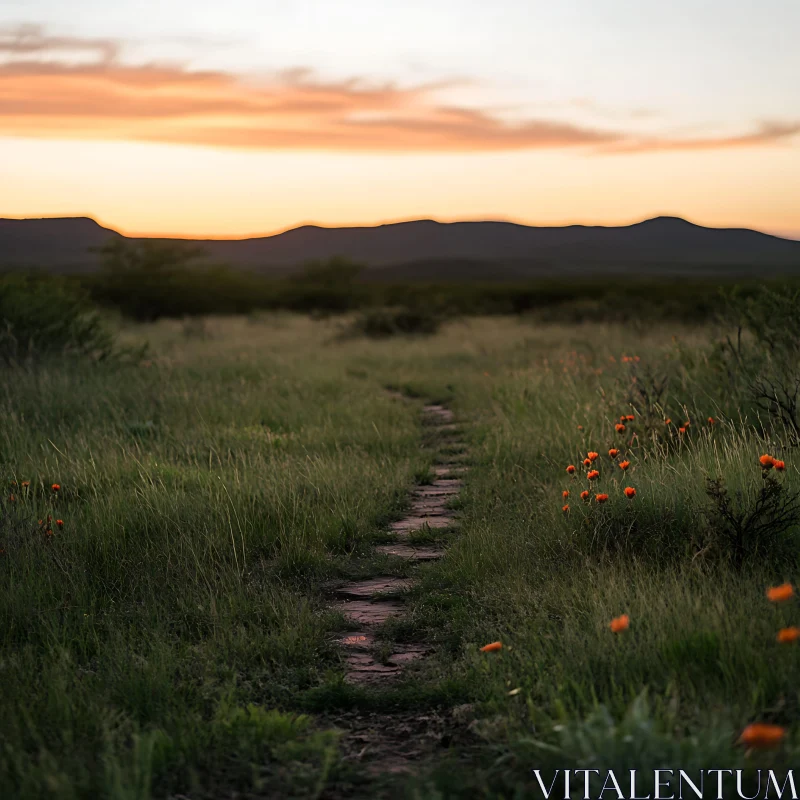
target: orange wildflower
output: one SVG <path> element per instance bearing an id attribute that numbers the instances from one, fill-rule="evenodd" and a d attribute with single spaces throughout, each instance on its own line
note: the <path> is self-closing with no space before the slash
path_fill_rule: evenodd
<path id="1" fill-rule="evenodd" d="M 610 448 L 608 452 L 609 457 L 613 459 L 614 458 L 619 454 L 619 450 L 616 448 Z"/>
<path id="2" fill-rule="evenodd" d="M 786 733 L 786 729 L 777 725 L 761 723 L 756 723 L 747 726 L 743 731 L 738 742 L 752 748 L 757 749 L 766 749 L 775 747 L 782 741 Z"/>
<path id="3" fill-rule="evenodd" d="M 611 620 L 609 627 L 613 633 L 618 633 L 627 630 L 630 624 L 629 615 L 624 614 Z"/>
<path id="4" fill-rule="evenodd" d="M 9 498 L 10 503 L 11 502 L 15 502 L 16 500 L 16 499 L 15 495 L 11 494 Z"/>
<path id="5" fill-rule="evenodd" d="M 596 502 L 600 503 L 600 504 L 604 503 L 608 500 L 609 496 L 608 494 L 604 493 L 599 493 L 601 494 L 596 494 L 595 498 Z"/>
<path id="6" fill-rule="evenodd" d="M 636 495 L 636 489 L 632 487 L 627 487 L 623 490 L 627 498 L 631 499 L 635 497 Z"/>
<path id="7" fill-rule="evenodd" d="M 784 602 L 791 599 L 794 594 L 793 586 L 788 582 L 776 587 L 771 587 L 766 590 L 766 596 L 770 602 Z"/>
<path id="8" fill-rule="evenodd" d="M 773 463 L 773 468 L 777 471 L 785 471 L 785 462 L 781 460 L 774 460 Z"/>
<path id="9" fill-rule="evenodd" d="M 581 499 L 586 502 L 588 502 L 590 495 L 589 490 L 585 490 L 580 493 L 580 495 Z"/>
<path id="10" fill-rule="evenodd" d="M 51 488 L 54 492 L 58 492 L 61 489 L 60 484 L 54 483 Z"/>
<path id="11" fill-rule="evenodd" d="M 26 488 L 30 486 L 30 481 L 23 481 L 20 485 L 24 488 Z"/>
<path id="12" fill-rule="evenodd" d="M 566 472 L 571 475 L 575 473 L 576 469 L 574 465 L 568 465 L 566 468 Z"/>
<path id="13" fill-rule="evenodd" d="M 686 432 L 686 428 L 684 427 L 679 427 L 679 429 L 678 429 L 680 434 L 685 434 Z"/>
<path id="14" fill-rule="evenodd" d="M 618 433 L 622 433 L 626 430 L 626 426 L 621 423 L 619 423 L 615 425 L 615 429 Z"/>
<path id="15" fill-rule="evenodd" d="M 688 420 L 684 422 L 683 426 L 685 427 L 689 427 L 691 423 L 690 422 L 689 420 Z"/>
<path id="16" fill-rule="evenodd" d="M 620 461 L 618 465 L 621 470 L 625 471 L 629 468 L 630 464 L 629 460 L 625 460 L 621 462 Z"/>
<path id="17" fill-rule="evenodd" d="M 716 424 L 716 422 L 714 418 L 710 416 L 709 415 L 707 422 L 708 420 L 708 424 L 712 425 Z"/>
<path id="18" fill-rule="evenodd" d="M 591 465 L 592 461 L 588 458 L 589 457 L 585 458 L 583 462 L 584 466 L 588 466 L 587 467 Z"/>
<path id="19" fill-rule="evenodd" d="M 626 421 L 634 421 L 635 419 L 635 415 L 631 414 L 630 414 L 625 417 Z"/>
<path id="20" fill-rule="evenodd" d="M 480 652 L 495 652 L 501 650 L 503 646 L 500 641 L 497 641 L 486 645 L 480 648 Z"/>
<path id="21" fill-rule="evenodd" d="M 562 496 L 565 500 L 569 495 L 570 494 L 569 490 L 565 490 L 562 492 Z"/>
<path id="22" fill-rule="evenodd" d="M 666 420 L 665 418 L 665 425 L 668 425 L 672 423 L 672 422 L 671 418 L 667 418 Z"/>
<path id="23" fill-rule="evenodd" d="M 580 425 L 578 425 L 577 428 L 579 431 L 583 431 L 584 430 L 584 426 Z"/>
<path id="24" fill-rule="evenodd" d="M 620 418 L 620 422 L 625 422 L 627 418 L 627 416 L 625 415 L 621 415 Z"/>
<path id="25" fill-rule="evenodd" d="M 55 520 L 56 524 L 59 528 L 63 528 L 64 524 L 63 520 L 59 519 Z"/>
<path id="26" fill-rule="evenodd" d="M 565 514 L 569 512 L 570 508 L 571 507 L 567 504 L 566 503 L 563 507 L 562 505 L 562 512 L 566 513 Z"/>
<path id="27" fill-rule="evenodd" d="M 594 461 L 599 457 L 598 453 L 593 451 L 589 451 L 587 454 L 588 459 L 593 462 Z"/>
<path id="28" fill-rule="evenodd" d="M 600 474 L 598 470 L 592 470 L 587 473 L 587 478 L 590 480 L 594 480 L 598 478 Z"/>
<path id="29" fill-rule="evenodd" d="M 800 628 L 792 626 L 780 630 L 777 635 L 777 641 L 780 643 L 792 643 L 800 639 Z"/>
<path id="30" fill-rule="evenodd" d="M 763 454 L 759 459 L 760 464 L 763 469 L 767 470 L 771 469 L 774 465 L 775 459 L 771 456 L 767 454 Z"/>

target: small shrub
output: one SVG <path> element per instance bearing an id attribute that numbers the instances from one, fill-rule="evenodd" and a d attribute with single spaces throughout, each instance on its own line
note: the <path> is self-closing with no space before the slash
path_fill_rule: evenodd
<path id="1" fill-rule="evenodd" d="M 790 377 L 761 377 L 756 379 L 750 388 L 750 394 L 758 409 L 767 413 L 771 419 L 787 430 L 791 443 L 796 444 L 800 438 L 800 375 L 794 375 Z"/>
<path id="2" fill-rule="evenodd" d="M 773 421 L 789 430 L 795 443 L 800 437 L 800 408 L 797 403 L 800 390 L 800 373 L 797 368 L 800 351 L 800 291 L 793 283 L 775 287 L 761 286 L 754 294 L 746 294 L 739 287 L 722 294 L 725 302 L 722 321 L 734 334 L 728 333 L 712 354 L 712 361 L 727 372 L 730 387 L 743 389 L 742 396 L 760 411 L 766 412 Z"/>
<path id="3" fill-rule="evenodd" d="M 800 497 L 772 476 L 766 476 L 758 491 L 749 495 L 742 491 L 731 494 L 721 479 L 708 479 L 706 491 L 711 503 L 706 515 L 709 526 L 710 544 L 715 545 L 737 566 L 741 566 L 746 560 L 758 557 L 762 560 L 777 560 L 792 556 L 793 530 L 800 522 Z"/>
<path id="4" fill-rule="evenodd" d="M 793 283 L 776 287 L 760 286 L 755 294 L 747 295 L 737 288 L 723 294 L 726 303 L 724 313 L 727 322 L 737 327 L 736 345 L 728 338 L 729 347 L 738 354 L 742 351 L 741 331 L 747 331 L 762 352 L 779 365 L 793 365 L 800 354 L 800 290 Z"/>
<path id="5" fill-rule="evenodd" d="M 401 335 L 431 335 L 437 332 L 441 323 L 441 319 L 433 313 L 424 309 L 390 308 L 368 309 L 360 314 L 352 324 L 349 330 L 350 334 L 366 336 L 370 338 L 386 338 Z"/>
<path id="6" fill-rule="evenodd" d="M 46 356 L 59 356 L 78 355 L 100 360 L 108 358 L 113 352 L 113 336 L 98 313 L 80 290 L 60 278 L 13 274 L 0 277 L 0 362 L 11 364 L 34 360 Z"/>

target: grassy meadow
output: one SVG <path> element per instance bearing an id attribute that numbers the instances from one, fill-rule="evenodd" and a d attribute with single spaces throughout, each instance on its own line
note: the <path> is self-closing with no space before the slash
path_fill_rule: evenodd
<path id="1" fill-rule="evenodd" d="M 285 312 L 258 315 L 119 325 L 121 345 L 150 345 L 142 360 L 92 362 L 66 357 L 4 369 L 0 400 L 0 464 L 6 485 L 0 515 L 0 797 L 135 800 L 165 797 L 377 797 L 382 789 L 418 799 L 533 797 L 532 768 L 787 767 L 800 756 L 800 642 L 778 643 L 778 630 L 800 625 L 798 602 L 770 603 L 766 588 L 798 580 L 799 479 L 791 418 L 757 406 L 749 371 L 764 360 L 752 335 L 721 350 L 726 329 L 675 323 L 536 322 L 519 316 L 452 319 L 431 336 L 345 337 L 341 318 L 315 320 Z M 401 516 L 409 487 L 426 480 L 431 462 L 420 415 L 423 400 L 447 402 L 463 427 L 471 468 L 458 501 L 460 529 L 444 533 L 447 557 L 419 567 L 405 618 L 385 624 L 386 638 L 430 642 L 435 651 L 395 687 L 377 692 L 343 683 L 343 658 L 333 640 L 347 625 L 331 607 L 327 587 L 345 577 L 408 573 L 413 567 L 372 553 L 390 521 Z M 408 720 L 436 715 L 445 734 L 411 776 L 370 777 L 348 755 L 345 715 L 376 710 Z M 736 741 L 744 726 L 758 721 L 787 728 L 778 749 L 749 752 Z M 786 462 L 783 471 L 761 469 L 762 453 Z M 631 627 L 613 634 L 608 623 L 626 613 Z M 501 640 L 500 652 L 481 653 L 482 644 Z"/>

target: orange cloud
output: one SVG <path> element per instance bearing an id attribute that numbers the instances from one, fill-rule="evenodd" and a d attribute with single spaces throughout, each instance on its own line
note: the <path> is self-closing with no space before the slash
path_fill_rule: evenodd
<path id="1" fill-rule="evenodd" d="M 589 148 L 595 152 L 637 152 L 659 150 L 693 150 L 751 146 L 787 138 L 800 131 L 800 124 L 778 123 L 763 126 L 754 133 L 704 139 L 645 139 L 625 131 L 605 130 L 559 120 L 537 119 L 511 122 L 487 111 L 449 106 L 441 102 L 441 91 L 453 85 L 445 83 L 403 88 L 391 83 L 376 85 L 357 79 L 346 81 L 323 81 L 306 69 L 287 70 L 260 82 L 222 71 L 193 71 L 179 65 L 132 65 L 119 61 L 121 44 L 112 40 L 46 36 L 40 27 L 29 26 L 0 33 L 0 112 L 0 135 L 43 138 L 69 138 L 143 141 L 240 148 L 358 151 L 441 152 L 518 150 L 544 148 Z M 94 58 L 88 63 L 67 59 L 69 53 L 84 53 Z"/>
<path id="2" fill-rule="evenodd" d="M 754 132 L 723 137 L 692 138 L 682 139 L 657 139 L 627 142 L 615 144 L 608 148 L 608 152 L 623 152 L 684 151 L 714 150 L 765 145 L 788 139 L 800 133 L 800 122 L 787 123 L 769 122 L 762 122 Z"/>
<path id="3" fill-rule="evenodd" d="M 82 65 L 26 60 L 0 65 L 0 130 L 4 135 L 139 140 L 238 147 L 307 149 L 431 151 L 462 150 L 498 150 L 602 144 L 620 139 L 618 135 L 560 122 L 538 121 L 510 124 L 481 111 L 436 104 L 433 97 L 443 85 L 400 88 L 392 84 L 372 86 L 362 81 L 322 82 L 306 70 L 292 70 L 275 76 L 267 83 L 254 83 L 224 72 L 192 72 L 176 66 L 132 66 L 113 63 Z"/>

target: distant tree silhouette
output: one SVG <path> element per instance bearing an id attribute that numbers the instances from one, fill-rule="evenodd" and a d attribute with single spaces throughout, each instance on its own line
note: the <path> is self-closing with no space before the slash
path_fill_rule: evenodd
<path id="1" fill-rule="evenodd" d="M 99 301 L 117 306 L 128 316 L 141 321 L 152 321 L 162 316 L 178 316 L 186 312 L 187 300 L 184 294 L 192 282 L 192 271 L 198 268 L 197 261 L 203 254 L 203 249 L 196 245 L 155 240 L 149 241 L 128 241 L 122 239 L 111 241 L 96 251 L 102 255 L 102 266 L 95 282 L 94 293 Z"/>

